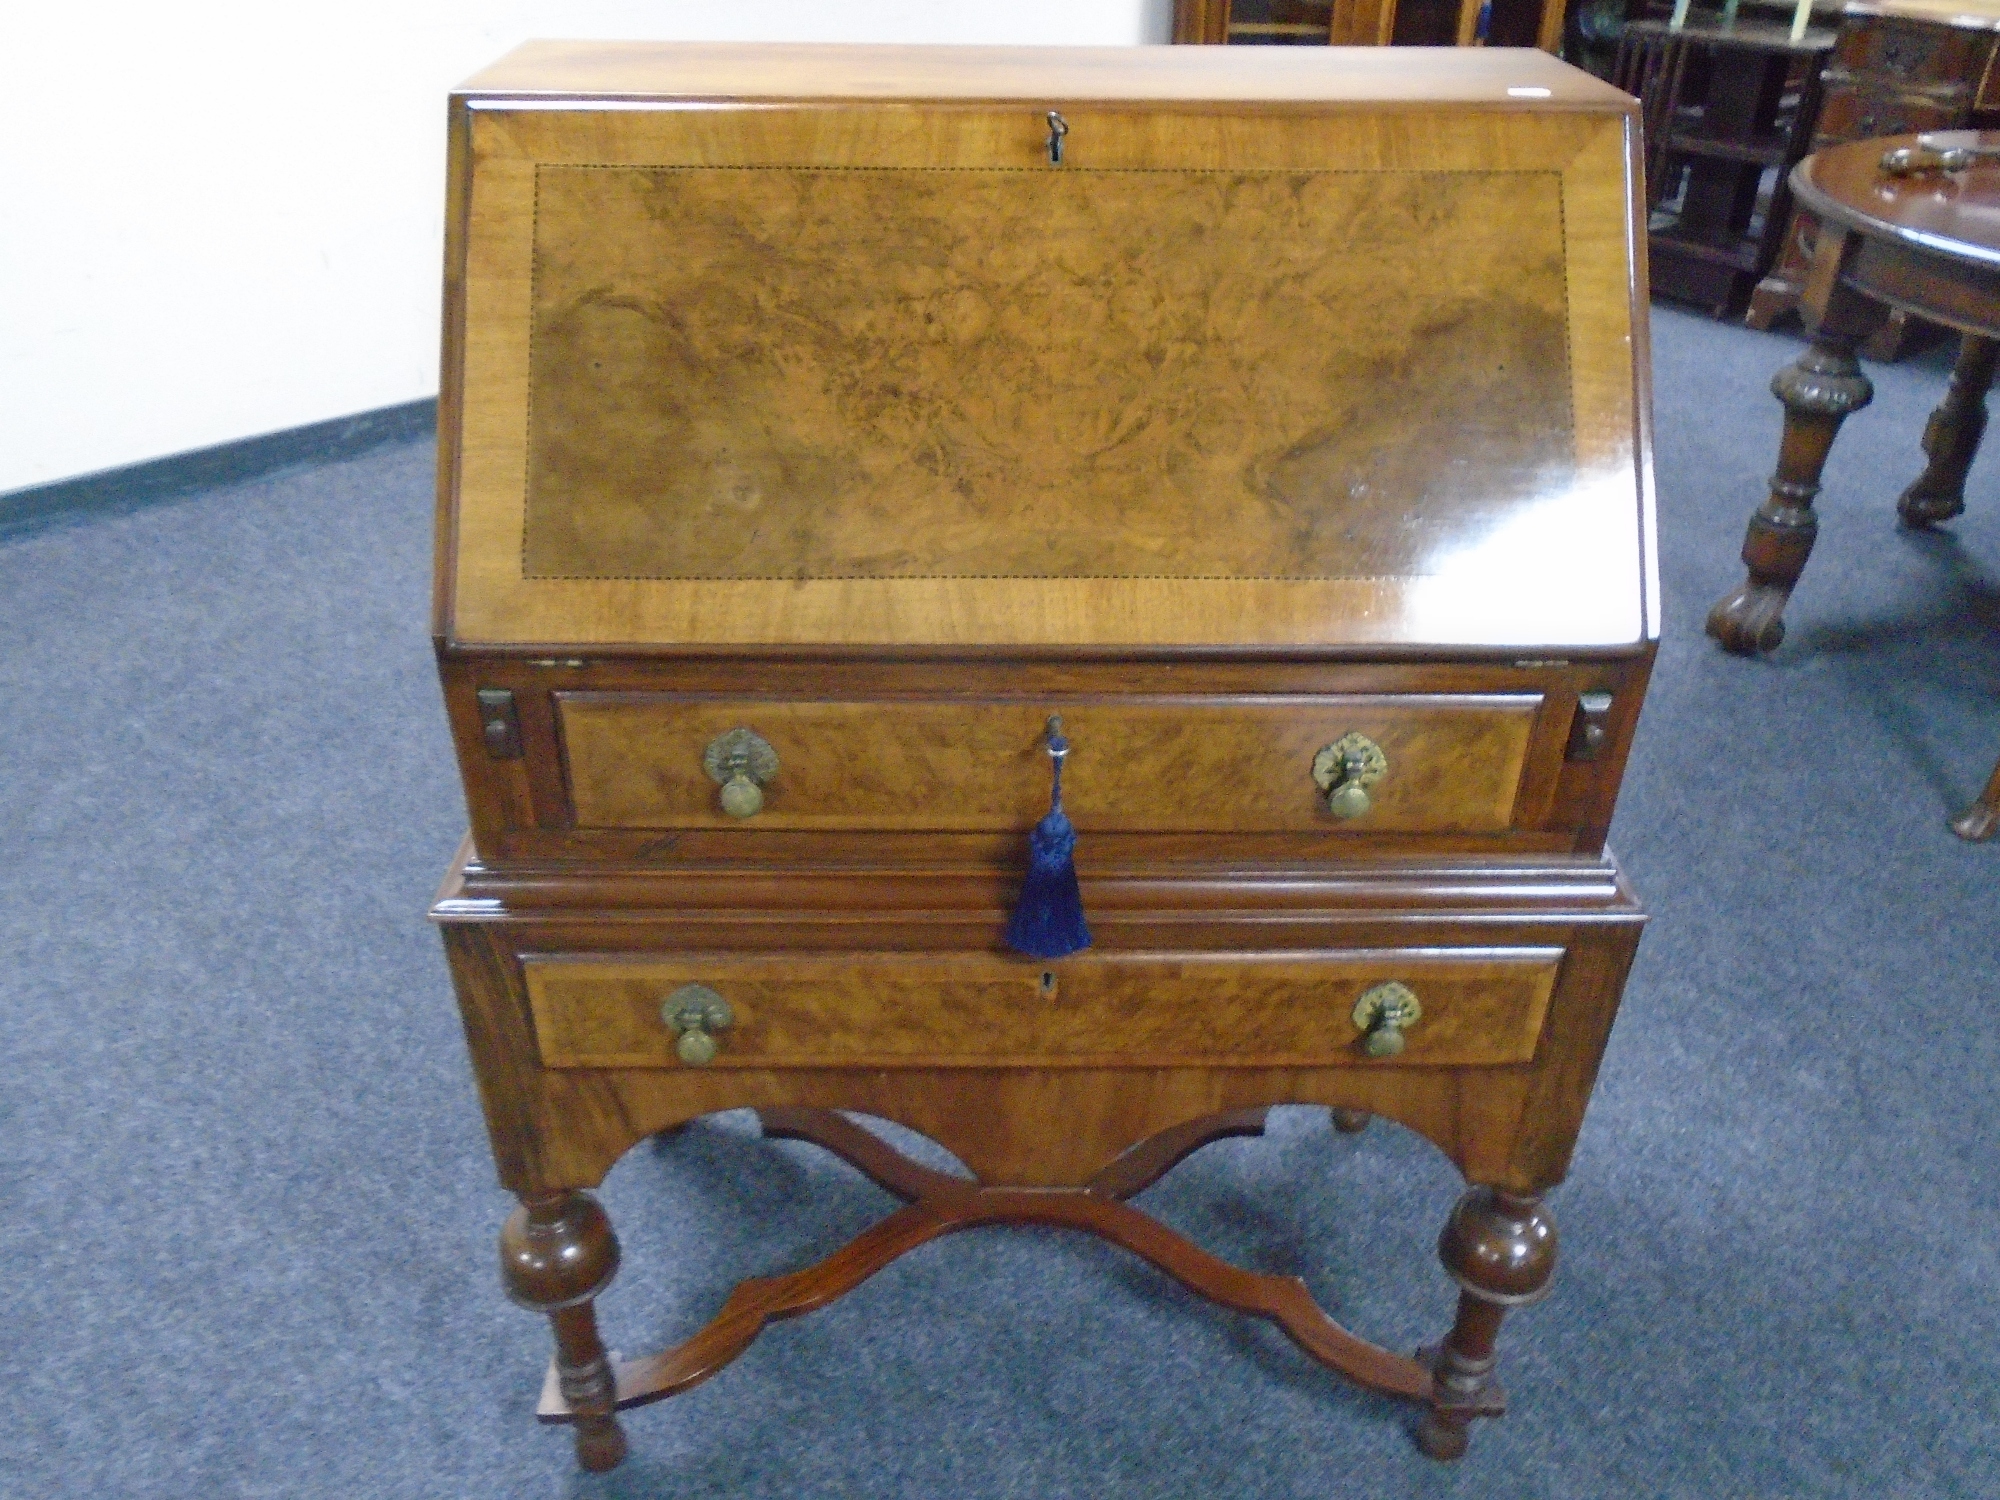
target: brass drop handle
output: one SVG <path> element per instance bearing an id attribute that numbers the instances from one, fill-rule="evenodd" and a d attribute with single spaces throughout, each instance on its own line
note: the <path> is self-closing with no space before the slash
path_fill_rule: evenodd
<path id="1" fill-rule="evenodd" d="M 717 737 L 705 749 L 703 763 L 705 771 L 721 788 L 719 800 L 723 811 L 731 817 L 741 819 L 753 816 L 762 809 L 764 802 L 763 786 L 773 779 L 779 770 L 779 759 L 770 744 L 753 730 L 739 727 Z"/>
<path id="2" fill-rule="evenodd" d="M 733 1022 L 733 1010 L 721 995 L 705 985 L 690 983 L 677 988 L 663 1002 L 661 1012 L 663 1022 L 677 1034 L 676 1052 L 681 1061 L 691 1066 L 703 1066 L 713 1061 L 719 1049 L 714 1032 L 727 1029 Z"/>
<path id="3" fill-rule="evenodd" d="M 1369 790 L 1387 774 L 1388 759 L 1377 742 L 1357 732 L 1351 732 L 1317 752 L 1312 765 L 1312 780 L 1325 797 L 1328 811 L 1340 819 L 1351 819 L 1367 813 L 1373 804 Z"/>
<path id="4" fill-rule="evenodd" d="M 1370 987 L 1358 998 L 1352 1012 L 1353 1025 L 1362 1033 L 1362 1048 L 1372 1058 L 1394 1058 L 1404 1050 L 1406 1032 L 1422 1018 L 1422 1008 L 1414 991 L 1398 981 L 1386 981 Z"/>

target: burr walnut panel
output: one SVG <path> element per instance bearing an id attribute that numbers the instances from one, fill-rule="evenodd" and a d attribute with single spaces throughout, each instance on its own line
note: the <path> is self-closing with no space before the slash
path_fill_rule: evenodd
<path id="1" fill-rule="evenodd" d="M 447 355 L 440 633 L 457 644 L 1108 648 L 1410 645 L 1631 647 L 1653 634 L 1634 335 L 1632 128 L 1610 97 L 1537 112 L 1507 102 L 1509 60 L 1448 60 L 1490 96 L 1490 107 L 1349 104 L 1317 111 L 1260 102 L 937 101 L 885 109 L 846 99 L 631 100 L 600 109 L 549 108 L 532 99 L 472 99 L 460 120 L 452 343 Z M 1048 161 L 1046 112 L 1058 106 L 1071 125 L 1063 165 Z M 1372 61 L 1331 55 L 1328 74 L 1380 87 Z"/>
<path id="2" fill-rule="evenodd" d="M 686 1067 L 675 1054 L 677 1035 L 661 1018 L 662 1001 L 683 984 L 712 987 L 734 1010 L 711 1067 L 1080 1066 L 1285 1066 L 1340 1063 L 1369 1068 L 1522 1064 L 1532 1059 L 1562 957 L 1560 948 L 1359 950 L 1329 953 L 1081 956 L 1050 965 L 986 954 L 850 954 L 606 959 L 594 956 L 531 956 L 522 961 L 542 1062 L 552 1068 Z M 1352 1015 L 1357 1000 L 1369 987 L 1393 979 L 1415 991 L 1423 1010 L 1397 1058 L 1368 1058 Z"/>
<path id="3" fill-rule="evenodd" d="M 1050 777 L 1043 735 L 1048 715 L 1059 711 L 1071 746 L 1064 777 L 1065 808 L 1081 831 L 1499 832 L 1511 825 L 1529 737 L 1542 701 L 1540 693 L 1310 697 L 896 700 L 860 701 L 730 699 L 660 694 L 565 694 L 557 698 L 576 818 L 582 827 L 931 830 L 958 831 L 1026 829 L 1047 810 Z M 765 787 L 763 811 L 741 822 L 722 813 L 702 756 L 709 741 L 740 726 L 755 730 L 776 749 L 781 769 Z M 1389 761 L 1367 812 L 1346 822 L 1330 814 L 1311 776 L 1315 753 L 1352 731 L 1378 742 Z"/>
<path id="4" fill-rule="evenodd" d="M 529 466 L 523 566 L 527 578 L 1363 578 L 1422 573 L 1504 525 L 1527 501 L 1574 485 L 1560 174 L 1554 171 L 1325 171 L 543 167 L 537 170 Z"/>

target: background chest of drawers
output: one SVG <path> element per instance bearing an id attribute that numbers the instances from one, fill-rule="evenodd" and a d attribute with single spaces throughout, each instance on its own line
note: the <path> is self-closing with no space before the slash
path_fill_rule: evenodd
<path id="1" fill-rule="evenodd" d="M 575 1424 L 582 1462 L 608 1468 L 625 1450 L 616 1413 L 712 1375 L 770 1319 L 821 1305 L 912 1244 L 972 1223 L 1054 1222 L 1108 1236 L 1205 1294 L 1278 1323 L 1315 1359 L 1419 1406 L 1426 1450 L 1455 1457 L 1473 1419 L 1500 1411 L 1491 1350 L 1502 1313 L 1544 1290 L 1555 1231 L 1539 1196 L 1564 1173 L 1643 918 L 1602 847 L 1656 642 L 1633 119 L 1626 98 L 1537 52 L 1079 51 L 535 44 L 454 96 L 436 636 L 473 830 L 436 903 L 502 1181 L 522 1202 L 501 1233 L 506 1288 L 555 1325 L 543 1416 Z M 1414 1357 L 1369 1345 L 1315 1308 L 1298 1281 L 1228 1268 L 1122 1202 L 1209 1138 L 1254 1131 L 1274 1104 L 1326 1105 L 1350 1128 L 1378 1114 L 1429 1136 L 1471 1183 L 1440 1243 L 1460 1304 L 1440 1346 Z M 613 1365 L 591 1308 L 619 1253 L 592 1188 L 631 1144 L 708 1111 L 749 1106 L 767 1129 L 839 1150 L 909 1205 L 820 1266 L 746 1284 L 700 1335 L 663 1354 Z M 1054 734 L 1090 946 L 1052 959 L 1004 942 L 1035 824 L 1049 811 Z M 842 1111 L 892 1118 L 950 1147 L 977 1181 L 908 1163 Z"/>

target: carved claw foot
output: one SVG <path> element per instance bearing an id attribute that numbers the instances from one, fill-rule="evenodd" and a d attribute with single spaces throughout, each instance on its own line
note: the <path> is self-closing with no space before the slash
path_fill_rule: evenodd
<path id="1" fill-rule="evenodd" d="M 1964 484 L 1988 421 L 1984 400 L 1993 382 L 2000 342 L 1967 334 L 1964 339 L 1945 398 L 1927 421 L 1922 443 L 1928 462 L 1924 473 L 1899 497 L 1898 515 L 1903 524 L 1916 529 L 1947 520 L 1964 512 Z"/>
<path id="2" fill-rule="evenodd" d="M 1743 586 L 1716 603 L 1707 616 L 1706 631 L 1727 650 L 1742 655 L 1769 653 L 1780 645 L 1786 633 L 1781 616 L 1790 594 L 1788 587 L 1747 582 Z"/>
<path id="3" fill-rule="evenodd" d="M 1779 459 L 1767 499 L 1750 517 L 1741 554 L 1748 573 L 1743 586 L 1714 605 L 1706 621 L 1707 632 L 1733 653 L 1752 654 L 1774 650 L 1784 638 L 1782 611 L 1812 552 L 1818 525 L 1813 508 L 1827 454 L 1844 419 L 1871 402 L 1874 389 L 1854 358 L 1856 340 L 1872 329 L 1876 309 L 1844 329 L 1835 318 L 1823 323 L 1811 348 L 1773 378 L 1771 389 L 1786 408 Z"/>
<path id="4" fill-rule="evenodd" d="M 1920 529 L 1954 518 L 1965 511 L 1962 487 L 1955 493 L 1924 492 L 1921 479 L 1908 488 L 1898 500 L 1897 512 L 1900 523 L 1912 529 Z"/>
<path id="5" fill-rule="evenodd" d="M 1441 1345 L 1419 1354 L 1431 1367 L 1435 1389 L 1416 1430 L 1416 1443 L 1427 1456 L 1447 1462 L 1466 1453 L 1472 1420 L 1503 1414 L 1506 1402 L 1495 1380 L 1497 1332 L 1506 1312 L 1543 1296 L 1555 1265 L 1557 1245 L 1554 1223 L 1537 1199 L 1476 1185 L 1461 1197 L 1439 1239 L 1440 1259 L 1461 1290 L 1454 1324 Z"/>
<path id="6" fill-rule="evenodd" d="M 584 1192 L 560 1191 L 525 1195 L 503 1226 L 500 1242 L 502 1282 L 508 1296 L 519 1305 L 549 1315 L 557 1341 L 556 1369 L 561 1395 L 575 1416 L 577 1461 L 586 1471 L 603 1472 L 616 1467 L 627 1456 L 626 1440 L 615 1415 L 616 1389 L 611 1362 L 598 1334 L 592 1301 L 614 1278 L 619 1264 L 619 1247 L 607 1216 L 594 1198 Z"/>

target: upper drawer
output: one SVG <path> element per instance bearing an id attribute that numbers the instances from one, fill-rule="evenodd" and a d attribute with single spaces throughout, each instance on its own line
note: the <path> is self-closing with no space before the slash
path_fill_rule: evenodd
<path id="1" fill-rule="evenodd" d="M 1485 1066 L 1531 1061 L 1564 952 L 1553 946 L 1482 949 L 1395 949 L 1236 955 L 1090 954 L 1049 966 L 988 954 L 781 954 L 726 956 L 526 956 L 523 964 L 543 1064 L 552 1067 L 678 1067 L 691 1061 L 680 1049 L 682 1006 L 699 1005 L 713 1066 L 1423 1066 Z M 1373 1056 L 1367 1035 L 1383 1026 L 1382 1004 L 1396 1007 L 1391 1026 L 1400 1045 Z"/>
<path id="2" fill-rule="evenodd" d="M 998 831 L 1026 829 L 1047 810 L 1051 779 L 1043 736 L 1049 714 L 1060 713 L 1071 748 L 1064 774 L 1064 807 L 1083 831 L 1212 832 L 1498 832 L 1510 827 L 1541 694 L 1273 696 L 1219 699 L 1185 698 L 768 701 L 651 694 L 557 694 L 559 718 L 577 824 L 590 829 L 739 827 L 720 805 L 718 784 L 703 765 L 709 743 L 737 728 L 752 730 L 774 750 L 778 767 L 763 787 L 763 807 L 739 826 L 778 829 Z M 1362 735 L 1381 751 L 1380 777 L 1367 786 L 1367 810 L 1346 818 L 1335 816 L 1313 775 L 1318 753 L 1350 735 Z"/>

